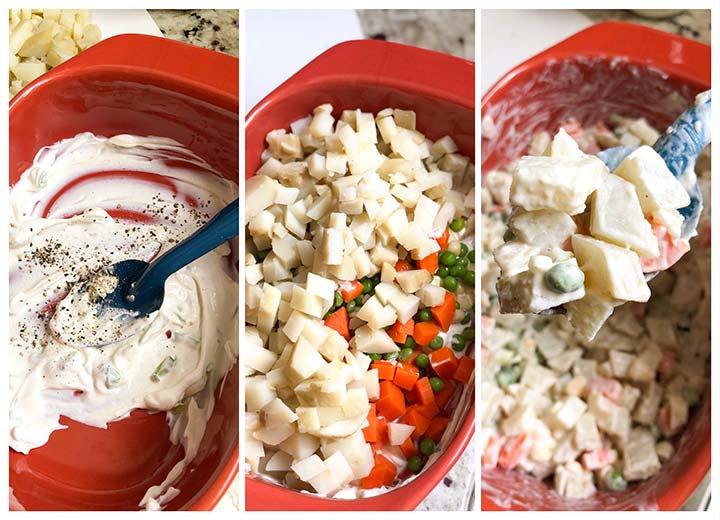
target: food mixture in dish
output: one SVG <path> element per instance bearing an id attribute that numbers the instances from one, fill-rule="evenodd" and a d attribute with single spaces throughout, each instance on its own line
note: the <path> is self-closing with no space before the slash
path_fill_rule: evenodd
<path id="1" fill-rule="evenodd" d="M 124 418 L 135 409 L 167 412 L 172 443 L 182 443 L 186 454 L 163 481 L 148 490 L 140 506 L 157 510 L 180 492 L 172 486 L 196 454 L 214 405 L 214 390 L 234 364 L 238 347 L 237 251 L 225 244 L 167 278 L 164 299 L 160 309 L 143 320 L 136 335 L 98 348 L 87 346 L 96 342 L 84 335 L 83 320 L 98 319 L 88 314 L 88 292 L 65 298 L 73 288 L 109 265 L 127 259 L 151 260 L 196 230 L 238 195 L 238 186 L 214 173 L 207 163 L 171 139 L 122 135 L 107 138 L 84 133 L 39 150 L 32 165 L 12 188 L 10 196 L 10 448 L 25 453 L 45 444 L 53 431 L 64 428 L 58 421 L 61 415 L 90 426 L 105 428 L 109 422 Z M 96 277 L 93 290 L 108 290 Z"/>
<path id="2" fill-rule="evenodd" d="M 582 498 L 591 496 L 598 490 L 623 491 L 629 483 L 652 477 L 673 454 L 674 443 L 709 384 L 710 323 L 710 179 L 709 149 L 697 161 L 698 181 L 707 204 L 698 227 L 699 236 L 691 240 L 693 250 L 671 268 L 648 282 L 652 295 L 647 303 L 630 303 L 617 308 L 591 341 L 564 316 L 538 316 L 519 314 L 501 314 L 496 285 L 501 273 L 492 252 L 502 245 L 509 230 L 512 175 L 516 165 L 484 174 L 482 193 L 482 386 L 481 399 L 483 468 L 517 469 L 551 481 L 556 492 L 567 497 Z M 609 128 L 602 123 L 583 130 L 575 121 L 563 127 L 584 153 L 620 145 L 650 145 L 659 135 L 645 121 L 612 117 Z M 541 155 L 552 143 L 551 135 L 544 133 L 537 135 L 529 149 L 530 155 Z"/>
<path id="3" fill-rule="evenodd" d="M 613 312 L 614 308 L 628 301 L 646 302 L 651 295 L 644 274 L 667 269 L 689 250 L 689 241 L 679 236 L 684 218 L 677 210 L 690 204 L 690 197 L 679 180 L 674 177 L 659 154 L 647 145 L 640 146 L 621 162 L 612 174 L 600 158 L 584 153 L 564 129 L 560 129 L 543 154 L 523 156 L 514 167 L 508 202 L 514 207 L 509 219 L 507 240 L 494 251 L 494 258 L 501 271 L 497 287 L 501 313 L 542 313 L 563 310 L 581 338 L 590 341 Z"/>
<path id="4" fill-rule="evenodd" d="M 447 136 L 432 142 L 416 129 L 415 112 L 388 108 L 376 114 L 344 109 L 336 122 L 331 105 L 321 105 L 309 116 L 291 124 L 291 133 L 281 130 L 269 132 L 261 168 L 246 184 L 247 251 L 246 262 L 246 460 L 249 472 L 291 488 L 343 499 L 380 493 L 412 477 L 435 460 L 452 439 L 473 396 L 474 364 L 474 166 Z"/>

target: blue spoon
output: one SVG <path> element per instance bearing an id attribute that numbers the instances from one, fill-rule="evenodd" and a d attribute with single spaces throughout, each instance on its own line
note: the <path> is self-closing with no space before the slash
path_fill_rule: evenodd
<path id="1" fill-rule="evenodd" d="M 125 260 L 109 266 L 99 274 L 103 276 L 113 276 L 117 278 L 116 284 L 113 290 L 105 295 L 93 298 L 93 313 L 97 318 L 95 326 L 85 326 L 83 338 L 84 346 L 99 347 L 134 335 L 137 330 L 132 323 L 158 310 L 163 303 L 165 282 L 169 276 L 239 234 L 239 199 L 236 199 L 190 236 L 150 263 L 139 260 Z M 77 335 L 73 331 L 77 330 L 59 323 L 55 331 L 57 336 L 66 343 L 75 344 Z M 116 325 L 111 337 L 105 337 L 101 332 L 108 319 Z M 87 291 L 94 278 L 90 278 L 77 289 L 80 291 Z"/>
<path id="2" fill-rule="evenodd" d="M 696 231 L 703 207 L 702 195 L 695 177 L 694 168 L 697 158 L 701 152 L 711 142 L 711 99 L 710 92 L 708 91 L 699 95 L 695 104 L 682 113 L 661 137 L 654 143 L 653 148 L 663 159 L 673 175 L 681 181 L 687 190 L 691 200 L 689 205 L 679 210 L 685 219 L 681 229 L 681 238 L 688 239 L 696 235 Z M 601 151 L 597 155 L 608 167 L 610 171 L 614 171 L 621 162 L 637 148 L 632 146 L 622 146 Z"/>

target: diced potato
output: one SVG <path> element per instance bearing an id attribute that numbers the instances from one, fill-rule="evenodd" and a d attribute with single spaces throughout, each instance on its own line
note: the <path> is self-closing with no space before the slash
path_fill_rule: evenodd
<path id="1" fill-rule="evenodd" d="M 404 292 L 411 294 L 417 292 L 432 281 L 432 275 L 427 271 L 423 269 L 416 270 L 411 270 L 399 272 L 395 275 L 398 283 Z"/>
<path id="2" fill-rule="evenodd" d="M 397 446 L 403 444 L 407 438 L 409 438 L 412 433 L 415 429 L 415 426 L 398 423 L 388 423 L 388 437 L 391 445 Z"/>
<path id="3" fill-rule="evenodd" d="M 293 348 L 289 363 L 286 369 L 286 373 L 290 378 L 302 381 L 310 377 L 326 363 L 322 356 L 306 341 L 301 337 Z"/>
<path id="4" fill-rule="evenodd" d="M 560 246 L 576 232 L 577 226 L 570 216 L 560 211 L 552 210 L 544 210 L 526 211 L 518 210 L 513 213 L 508 224 L 515 237 L 522 242 L 541 248 L 556 246 Z"/>
<path id="5" fill-rule="evenodd" d="M 633 252 L 608 243 L 578 234 L 572 236 L 572 246 L 579 265 L 585 275 L 585 283 L 587 287 L 618 300 L 645 302 L 650 298 L 650 290 L 645 280 L 637 254 Z"/>
<path id="6" fill-rule="evenodd" d="M 590 232 L 595 237 L 622 247 L 630 248 L 639 255 L 648 258 L 655 258 L 659 255 L 658 242 L 648 221 L 644 218 L 635 188 L 632 184 L 615 175 L 603 174 L 601 183 L 593 196 L 590 223 Z"/>
<path id="7" fill-rule="evenodd" d="M 690 202 L 690 198 L 684 187 L 671 173 L 661 156 L 649 146 L 645 145 L 640 147 L 623 160 L 614 173 L 631 183 L 635 186 L 643 212 L 648 215 L 659 209 L 676 209 L 686 207 Z"/>
<path id="8" fill-rule="evenodd" d="M 585 341 L 589 341 L 593 340 L 600 329 L 607 319 L 612 315 L 614 308 L 612 300 L 600 294 L 593 290 L 587 290 L 583 298 L 570 302 L 565 305 L 568 319 L 575 329 L 577 334 Z"/>

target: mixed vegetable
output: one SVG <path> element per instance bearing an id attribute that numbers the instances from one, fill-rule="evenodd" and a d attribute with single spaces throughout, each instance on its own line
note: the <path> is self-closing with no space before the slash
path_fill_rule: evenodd
<path id="1" fill-rule="evenodd" d="M 453 414 L 461 395 L 472 391 L 474 368 L 474 167 L 448 136 L 432 142 L 415 129 L 415 112 L 389 108 L 375 115 L 357 110 L 345 110 L 336 122 L 331 105 L 321 105 L 308 117 L 291 124 L 291 133 L 279 130 L 268 133 L 262 168 L 246 183 L 247 255 L 246 262 L 246 409 L 247 463 L 251 471 L 294 488 L 336 497 L 344 489 L 367 490 L 390 487 L 422 470 L 453 436 Z"/>
<path id="2" fill-rule="evenodd" d="M 673 454 L 675 442 L 701 400 L 709 381 L 710 329 L 710 214 L 706 207 L 690 254 L 649 282 L 652 296 L 647 303 L 629 303 L 619 307 L 590 340 L 563 316 L 540 316 L 501 313 L 496 286 L 501 270 L 491 252 L 504 243 L 511 213 L 510 198 L 513 164 L 505 169 L 484 174 L 482 193 L 482 348 L 481 435 L 483 468 L 525 471 L 541 479 L 551 479 L 554 490 L 565 497 L 585 498 L 599 490 L 622 491 L 632 482 L 652 477 Z M 587 154 L 610 146 L 652 144 L 659 134 L 644 121 L 612 117 L 610 129 L 602 123 L 586 129 L 573 122 L 564 127 Z M 573 270 L 553 273 L 550 268 L 542 281 L 561 290 L 575 290 L 582 278 Z M 709 149 L 697 161 L 698 181 L 709 205 L 710 183 Z M 537 136 L 530 148 L 530 154 L 541 155 L 553 139 L 545 132 Z"/>

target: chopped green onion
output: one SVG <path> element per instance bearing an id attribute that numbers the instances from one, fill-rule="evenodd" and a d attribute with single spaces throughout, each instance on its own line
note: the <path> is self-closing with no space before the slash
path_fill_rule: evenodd
<path id="1" fill-rule="evenodd" d="M 613 470 L 608 473 L 606 482 L 609 490 L 616 491 L 622 491 L 627 489 L 628 484 L 621 473 L 617 470 Z"/>

